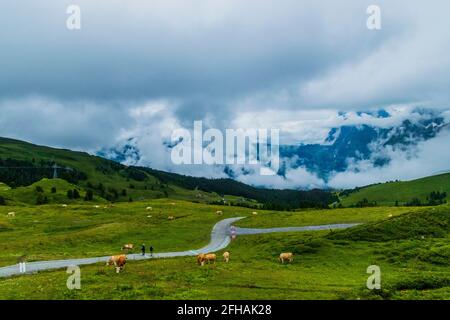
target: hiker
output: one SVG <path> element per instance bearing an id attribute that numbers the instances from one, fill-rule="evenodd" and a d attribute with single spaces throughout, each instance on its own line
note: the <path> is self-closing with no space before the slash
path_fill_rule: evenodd
<path id="1" fill-rule="evenodd" d="M 151 245 L 149 249 L 150 253 L 150 256 L 153 257 L 153 251 L 154 249 Z"/>
<path id="2" fill-rule="evenodd" d="M 145 244 L 142 244 L 141 250 L 142 252 L 142 256 L 145 256 Z"/>

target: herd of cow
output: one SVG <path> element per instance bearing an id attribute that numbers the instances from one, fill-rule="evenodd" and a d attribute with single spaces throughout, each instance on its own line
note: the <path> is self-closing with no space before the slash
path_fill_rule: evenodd
<path id="1" fill-rule="evenodd" d="M 124 254 L 121 255 L 111 256 L 109 260 L 108 260 L 106 264 L 107 266 L 114 265 L 116 269 L 116 273 L 120 273 L 123 269 L 125 265 L 128 257 Z M 216 254 L 212 253 L 202 253 L 197 256 L 197 261 L 198 265 L 204 266 L 206 263 L 211 264 L 215 264 L 217 258 Z M 280 253 L 279 260 L 283 265 L 285 261 L 291 263 L 293 260 L 293 253 L 289 252 L 284 253 Z M 230 259 L 230 253 L 227 251 L 223 253 L 223 262 L 228 263 Z"/>

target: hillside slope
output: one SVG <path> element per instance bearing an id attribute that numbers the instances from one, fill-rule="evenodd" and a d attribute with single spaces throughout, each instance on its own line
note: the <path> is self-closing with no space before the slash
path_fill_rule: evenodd
<path id="1" fill-rule="evenodd" d="M 58 165 L 57 176 L 85 190 L 90 190 L 96 195 L 110 201 L 129 201 L 160 198 L 171 198 L 188 200 L 197 202 L 235 204 L 247 206 L 257 206 L 258 202 L 264 204 L 266 208 L 289 209 L 303 207 L 324 207 L 335 200 L 333 195 L 329 191 L 315 190 L 310 191 L 262 189 L 249 186 L 231 179 L 210 179 L 191 177 L 139 167 L 129 167 L 116 162 L 82 152 L 40 146 L 25 142 L 6 138 L 0 138 L 0 181 L 13 188 L 28 186 L 43 179 L 52 178 L 54 174 L 54 165 Z"/>
<path id="2" fill-rule="evenodd" d="M 365 199 L 370 203 L 375 202 L 380 205 L 394 206 L 397 201 L 400 206 L 412 201 L 413 198 L 417 198 L 423 203 L 427 202 L 427 200 L 432 192 L 447 193 L 447 201 L 450 193 L 450 173 L 437 175 L 410 181 L 401 181 L 384 183 L 351 190 L 341 193 L 341 202 L 343 206 L 350 206 L 355 205 Z"/>

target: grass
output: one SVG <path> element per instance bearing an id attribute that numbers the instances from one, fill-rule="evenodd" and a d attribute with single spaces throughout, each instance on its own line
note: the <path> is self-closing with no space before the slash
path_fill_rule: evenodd
<path id="1" fill-rule="evenodd" d="M 410 181 L 404 181 L 392 182 L 374 185 L 362 188 L 358 191 L 350 193 L 347 197 L 342 197 L 341 202 L 343 206 L 350 206 L 366 199 L 370 202 L 377 202 L 378 205 L 385 206 L 394 206 L 396 201 L 401 205 L 411 201 L 415 197 L 426 203 L 427 195 L 428 197 L 432 191 L 446 192 L 450 196 L 450 173 L 438 175 Z"/>
<path id="2" fill-rule="evenodd" d="M 164 213 L 148 228 L 144 225 L 147 202 L 118 205 L 109 211 L 98 211 L 82 206 L 75 206 L 66 212 L 53 212 L 54 206 L 48 206 L 47 219 L 40 228 L 47 228 L 48 243 L 41 253 L 56 256 L 66 251 L 57 246 L 62 239 L 73 241 L 71 254 L 84 255 L 87 239 L 82 240 L 84 232 L 95 239 L 91 249 L 95 252 L 106 250 L 113 252 L 126 238 L 143 239 L 142 229 L 154 232 L 150 238 L 160 242 L 154 248 L 180 250 L 196 247 L 208 241 L 211 226 L 218 220 L 229 216 L 247 215 L 248 219 L 241 220 L 240 225 L 265 227 L 343 222 L 354 219 L 367 224 L 347 230 L 238 236 L 226 250 L 232 252 L 229 265 L 220 261 L 215 265 L 199 267 L 193 257 L 129 262 L 122 274 L 115 274 L 113 269 L 100 264 L 81 267 L 81 290 L 66 289 L 67 273 L 63 270 L 43 272 L 36 274 L 0 279 L 0 299 L 7 299 L 450 299 L 449 228 L 447 220 L 450 210 L 448 206 L 434 208 L 410 208 L 408 212 L 397 208 L 374 208 L 288 212 L 272 212 L 258 211 L 257 217 L 251 214 L 252 210 L 231 207 L 227 208 L 180 202 L 172 205 L 170 200 L 158 200 L 147 203 L 153 206 L 153 215 L 160 210 Z M 0 239 L 0 243 L 16 246 L 17 232 L 27 232 L 32 243 L 44 233 L 42 229 L 31 231 L 32 211 L 15 217 L 24 220 L 15 222 L 2 219 L 11 229 L 0 232 L 0 237 L 10 234 L 15 240 Z M 371 291 L 365 287 L 368 265 L 379 265 L 382 272 L 382 290 Z M 281 265 L 277 260 L 279 252 L 294 251 L 295 259 L 292 264 Z M 72 218 L 80 221 L 77 229 L 63 220 Z M 2 246 L 2 252 L 12 253 L 23 246 L 19 241 L 15 250 Z M 163 216 L 170 212 L 179 218 L 170 223 Z M 224 210 L 224 216 L 217 217 L 214 213 L 217 208 Z M 117 230 L 127 230 L 117 236 Z M 112 239 L 102 241 L 108 234 Z M 74 229 L 64 230 L 67 225 Z"/>
<path id="3" fill-rule="evenodd" d="M 369 208 L 350 208 L 323 210 L 307 210 L 292 212 L 262 211 L 257 211 L 258 214 L 237 222 L 237 226 L 254 228 L 275 227 L 298 226 L 317 225 L 343 223 L 364 223 L 376 221 L 389 218 L 391 216 L 397 216 L 409 212 L 418 210 L 418 208 L 394 207 L 373 207 Z"/>
<path id="4" fill-rule="evenodd" d="M 8 265 L 17 263 L 20 258 L 24 257 L 29 261 L 111 255 L 119 253 L 122 245 L 126 243 L 133 243 L 138 247 L 143 243 L 150 244 L 158 251 L 185 250 L 203 246 L 209 242 L 210 234 L 213 225 L 221 219 L 243 215 L 248 215 L 249 210 L 243 208 L 212 206 L 168 199 L 161 199 L 144 202 L 122 203 L 115 204 L 111 207 L 104 204 L 70 204 L 65 208 L 60 205 L 26 206 L 0 206 L 0 248 L 2 255 L 0 266 Z M 15 212 L 15 217 L 8 217 L 7 212 Z M 223 215 L 219 216 L 215 214 L 217 210 L 223 211 Z M 167 216 L 174 216 L 175 220 L 169 221 Z M 146 210 L 146 206 L 152 206 L 152 211 Z"/>

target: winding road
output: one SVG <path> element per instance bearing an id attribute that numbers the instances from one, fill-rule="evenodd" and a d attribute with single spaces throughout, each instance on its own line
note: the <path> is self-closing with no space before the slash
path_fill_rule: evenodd
<path id="1" fill-rule="evenodd" d="M 215 224 L 212 230 L 210 243 L 204 247 L 197 250 L 193 250 L 174 252 L 156 253 L 152 255 L 131 254 L 127 255 L 129 260 L 140 260 L 162 258 L 167 258 L 187 256 L 195 256 L 201 253 L 215 252 L 227 247 L 231 240 L 231 233 L 230 228 L 233 223 L 245 217 L 239 217 L 235 218 L 230 218 L 222 220 Z M 64 268 L 72 266 L 78 266 L 99 263 L 101 262 L 105 263 L 111 256 L 102 256 L 104 257 L 83 258 L 77 259 L 57 260 L 30 262 L 25 263 L 25 270 L 21 269 L 20 264 L 0 268 L 0 277 L 7 277 L 27 273 L 34 273 L 39 271 Z M 298 227 L 274 228 L 261 229 L 249 228 L 236 228 L 236 235 L 244 235 L 283 232 L 306 231 L 338 229 L 349 228 L 358 224 L 330 224 L 328 225 Z"/>

